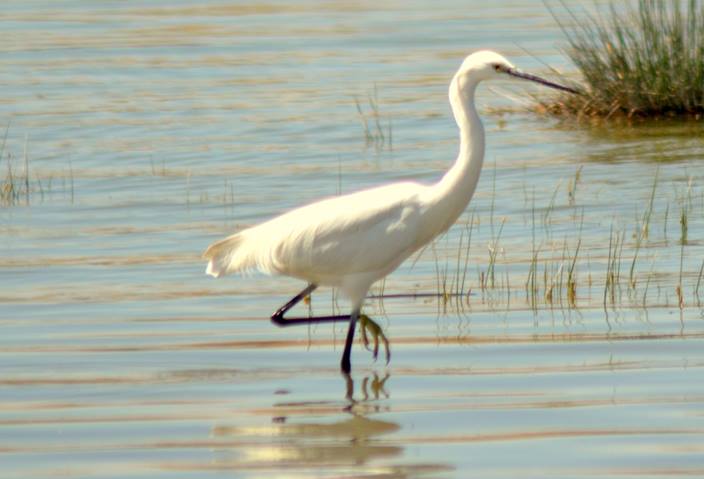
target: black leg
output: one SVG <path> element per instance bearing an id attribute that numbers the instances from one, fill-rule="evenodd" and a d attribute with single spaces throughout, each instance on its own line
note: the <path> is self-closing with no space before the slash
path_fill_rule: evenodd
<path id="1" fill-rule="evenodd" d="M 345 346 L 343 351 L 343 355 L 341 361 L 341 369 L 343 373 L 349 375 L 351 368 L 351 363 L 350 359 L 351 349 L 354 337 L 356 324 L 359 315 L 359 311 L 357 308 L 349 317 L 349 326 Z"/>
<path id="2" fill-rule="evenodd" d="M 271 317 L 272 322 L 278 326 L 283 327 L 295 325 L 327 322 L 348 321 L 350 320 L 350 315 L 325 316 L 317 317 L 306 317 L 284 318 L 284 314 L 316 289 L 318 285 L 310 284 L 302 291 L 274 313 Z"/>
<path id="3" fill-rule="evenodd" d="M 351 368 L 350 354 L 355 332 L 356 323 L 359 316 L 359 309 L 353 311 L 351 315 L 345 315 L 314 317 L 306 317 L 284 318 L 284 314 L 318 287 L 314 284 L 309 284 L 306 288 L 275 312 L 271 317 L 272 322 L 278 326 L 283 327 L 295 325 L 326 322 L 349 321 L 349 326 L 342 358 L 341 363 L 341 369 L 343 373 L 349 375 Z"/>

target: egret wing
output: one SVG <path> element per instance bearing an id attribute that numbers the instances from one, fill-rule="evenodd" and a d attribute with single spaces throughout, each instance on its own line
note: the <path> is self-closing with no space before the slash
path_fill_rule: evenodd
<path id="1" fill-rule="evenodd" d="M 269 250 L 272 269 L 284 274 L 313 279 L 320 276 L 331 276 L 389 270 L 394 268 L 416 249 L 421 210 L 419 195 L 425 187 L 415 183 L 400 183 L 324 200 L 292 211 L 261 225 L 259 233 L 270 237 Z"/>

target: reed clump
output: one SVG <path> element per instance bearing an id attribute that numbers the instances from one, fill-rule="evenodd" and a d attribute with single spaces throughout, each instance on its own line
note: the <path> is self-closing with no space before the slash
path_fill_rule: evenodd
<path id="1" fill-rule="evenodd" d="M 700 117 L 704 112 L 704 1 L 639 0 L 635 3 L 611 2 L 607 12 L 583 13 L 578 14 L 563 4 L 570 20 L 566 22 L 554 15 L 565 34 L 568 45 L 565 51 L 579 71 L 581 82 L 573 86 L 581 91 L 582 95 L 562 94 L 539 101 L 538 109 L 555 115 L 599 118 L 622 117 Z"/>
<path id="2" fill-rule="evenodd" d="M 30 176 L 30 160 L 28 152 L 28 135 L 24 137 L 23 157 L 16 157 L 6 148 L 9 129 L 9 123 L 0 141 L 0 207 L 5 208 L 20 206 L 28 206 L 37 201 L 43 202 L 46 196 L 52 197 L 55 192 L 55 180 L 61 180 L 63 194 L 69 197 L 72 205 L 74 201 L 74 176 L 71 161 L 68 162 L 68 170 L 66 175 L 58 178 L 49 175 L 42 178 L 35 168 Z"/>
<path id="3" fill-rule="evenodd" d="M 393 140 L 391 122 L 388 118 L 385 129 L 382 123 L 382 115 L 380 114 L 378 94 L 377 88 L 375 83 L 373 93 L 367 95 L 368 105 L 368 111 L 365 111 L 359 99 L 354 97 L 355 105 L 363 128 L 366 147 L 373 146 L 377 152 L 386 149 L 390 151 L 393 149 Z"/>

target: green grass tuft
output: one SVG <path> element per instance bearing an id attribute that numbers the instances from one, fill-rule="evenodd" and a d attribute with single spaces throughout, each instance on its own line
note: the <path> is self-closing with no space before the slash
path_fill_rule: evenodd
<path id="1" fill-rule="evenodd" d="M 566 22 L 556 17 L 568 41 L 566 53 L 579 70 L 582 85 L 575 85 L 583 95 L 561 94 L 540 102 L 540 106 L 551 113 L 568 116 L 609 117 L 655 117 L 692 116 L 698 118 L 704 113 L 704 3 L 700 0 L 677 1 L 659 0 L 640 0 L 636 3 L 612 2 L 607 12 L 577 14 L 563 3 L 570 20 Z"/>

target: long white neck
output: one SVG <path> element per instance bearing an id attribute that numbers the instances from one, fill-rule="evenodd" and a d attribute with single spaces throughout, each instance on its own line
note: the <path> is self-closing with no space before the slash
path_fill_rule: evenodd
<path id="1" fill-rule="evenodd" d="M 440 231 L 444 231 L 462 214 L 470 200 L 476 188 L 483 162 L 485 145 L 484 129 L 474 104 L 474 96 L 478 82 L 464 77 L 455 76 L 450 84 L 449 97 L 452 110 L 460 131 L 460 144 L 458 157 L 454 164 L 438 183 L 431 187 L 432 207 L 432 214 L 436 216 L 435 221 L 439 222 Z"/>

